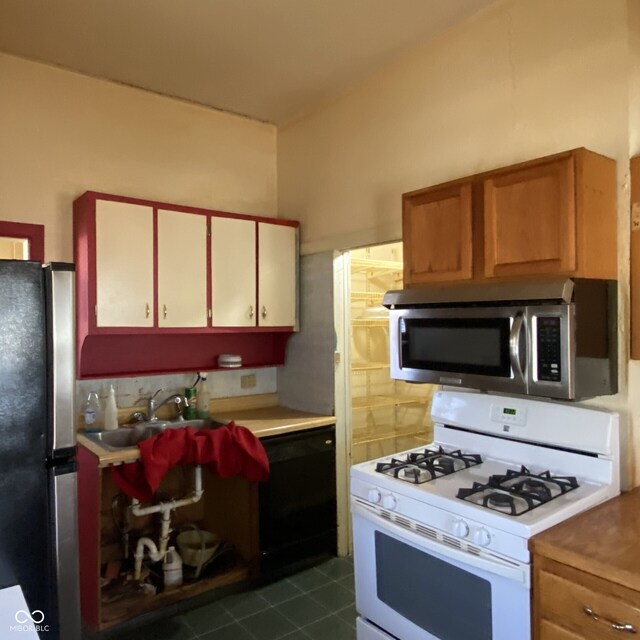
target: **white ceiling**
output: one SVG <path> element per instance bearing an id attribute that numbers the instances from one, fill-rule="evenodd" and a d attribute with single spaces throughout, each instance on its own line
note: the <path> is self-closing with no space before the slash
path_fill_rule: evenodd
<path id="1" fill-rule="evenodd" d="M 280 125 L 330 99 L 411 48 L 435 36 L 494 0 L 0 0 L 0 51 L 52 63 L 96 77 L 105 78 Z"/>

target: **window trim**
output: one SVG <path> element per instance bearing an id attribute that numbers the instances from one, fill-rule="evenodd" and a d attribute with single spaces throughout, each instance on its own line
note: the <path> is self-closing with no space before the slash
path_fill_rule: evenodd
<path id="1" fill-rule="evenodd" d="M 36 261 L 44 263 L 44 243 L 45 229 L 44 225 L 4 221 L 0 221 L 0 236 L 24 239 L 28 240 L 29 244 L 29 260 Z"/>

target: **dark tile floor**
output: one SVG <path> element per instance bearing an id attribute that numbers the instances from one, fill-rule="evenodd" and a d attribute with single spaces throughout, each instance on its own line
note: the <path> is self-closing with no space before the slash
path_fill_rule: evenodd
<path id="1" fill-rule="evenodd" d="M 115 640 L 346 640 L 356 640 L 355 621 L 353 563 L 351 558 L 335 558 L 313 568 L 284 579 L 257 590 L 231 596 L 213 603 L 127 633 L 116 636 Z"/>

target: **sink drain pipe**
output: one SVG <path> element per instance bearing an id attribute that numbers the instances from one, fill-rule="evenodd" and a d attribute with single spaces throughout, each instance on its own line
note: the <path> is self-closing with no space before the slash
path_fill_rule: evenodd
<path id="1" fill-rule="evenodd" d="M 170 533 L 170 513 L 175 509 L 198 502 L 201 498 L 203 493 L 201 468 L 198 464 L 194 469 L 194 490 L 190 497 L 160 503 L 142 508 L 139 500 L 132 498 L 131 511 L 135 516 L 143 516 L 160 512 L 162 516 L 159 546 L 149 537 L 142 537 L 138 540 L 134 556 L 135 562 L 134 579 L 139 581 L 141 576 L 142 562 L 145 556 L 145 549 L 148 549 L 148 556 L 154 562 L 158 562 L 166 555 Z"/>

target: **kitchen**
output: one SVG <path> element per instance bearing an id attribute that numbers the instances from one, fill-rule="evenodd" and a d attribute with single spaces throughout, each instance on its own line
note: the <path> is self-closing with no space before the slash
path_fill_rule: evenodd
<path id="1" fill-rule="evenodd" d="M 634 419 L 637 414 L 637 365 L 628 358 L 628 157 L 638 154 L 638 121 L 637 68 L 628 63 L 637 59 L 636 2 L 501 2 L 398 60 L 332 103 L 280 128 L 179 102 L 6 55 L 1 59 L 3 84 L 16 90 L 2 93 L 2 145 L 12 151 L 2 156 L 2 219 L 46 225 L 46 260 L 72 261 L 71 202 L 87 189 L 169 202 L 300 220 L 302 263 L 326 268 L 334 251 L 401 238 L 400 194 L 428 185 L 582 146 L 616 159 L 618 170 L 618 275 L 621 304 L 619 328 L 620 393 L 590 403 L 620 412 L 629 440 L 624 450 L 629 464 L 622 466 L 625 486 L 638 485 Z M 291 351 L 298 384 L 315 385 L 323 362 L 332 376 L 333 360 L 317 355 L 318 362 L 309 359 L 306 345 L 300 354 Z"/>

